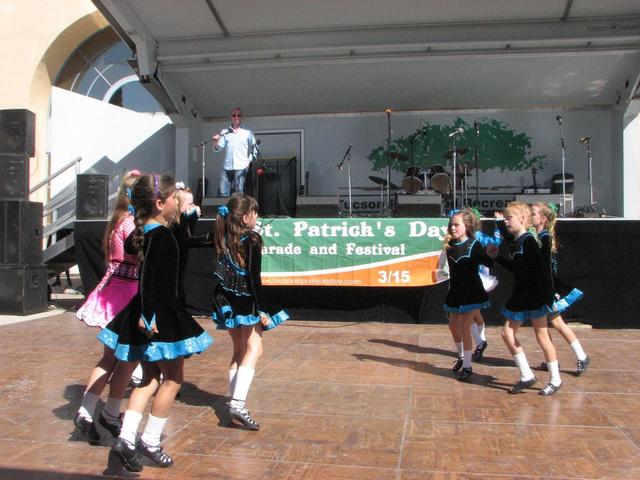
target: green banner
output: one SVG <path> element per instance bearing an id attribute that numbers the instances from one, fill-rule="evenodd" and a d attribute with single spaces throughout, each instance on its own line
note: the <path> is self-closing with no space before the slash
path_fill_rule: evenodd
<path id="1" fill-rule="evenodd" d="M 260 231 L 264 240 L 262 263 L 262 280 L 264 285 L 319 286 L 423 286 L 435 283 L 435 270 L 449 219 L 435 218 L 356 218 L 342 219 L 338 218 L 314 219 L 297 218 L 293 219 L 263 219 Z"/>

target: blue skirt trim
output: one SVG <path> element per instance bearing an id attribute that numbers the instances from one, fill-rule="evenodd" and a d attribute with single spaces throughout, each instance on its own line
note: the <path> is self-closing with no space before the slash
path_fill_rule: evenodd
<path id="1" fill-rule="evenodd" d="M 548 306 L 544 305 L 538 309 L 534 310 L 513 311 L 509 310 L 504 307 L 501 310 L 502 315 L 506 317 L 507 319 L 520 322 L 525 322 L 523 321 L 534 319 L 545 316 L 553 312 Z"/>
<path id="2" fill-rule="evenodd" d="M 212 319 L 216 324 L 218 330 L 226 330 L 236 328 L 243 326 L 251 326 L 260 323 L 260 317 L 253 315 L 238 315 L 234 316 L 232 308 L 227 304 L 219 309 L 223 317 L 222 319 L 218 319 L 215 311 L 212 315 Z M 260 313 L 270 318 L 270 322 L 268 326 L 262 326 L 263 330 L 271 330 L 273 329 L 290 318 L 288 314 L 284 311 L 281 311 L 273 315 L 270 315 L 260 311 Z"/>
<path id="3" fill-rule="evenodd" d="M 490 307 L 490 301 L 485 301 L 487 302 L 473 304 L 463 305 L 457 307 L 453 307 L 446 304 L 443 305 L 443 309 L 448 312 L 455 313 L 466 313 L 472 311 L 476 309 L 485 309 Z"/>
<path id="4" fill-rule="evenodd" d="M 159 342 L 151 341 L 147 344 L 141 345 L 131 345 L 118 343 L 118 335 L 106 327 L 97 336 L 98 340 L 108 347 L 114 350 L 115 357 L 122 361 L 144 361 L 151 362 L 163 360 L 171 360 L 182 357 L 188 357 L 195 353 L 201 353 L 213 344 L 213 338 L 205 331 L 197 337 L 193 337 L 175 342 Z"/>
<path id="5" fill-rule="evenodd" d="M 558 314 L 563 312 L 566 310 L 583 297 L 584 293 L 575 287 L 569 294 L 562 298 L 554 302 L 554 313 Z"/>

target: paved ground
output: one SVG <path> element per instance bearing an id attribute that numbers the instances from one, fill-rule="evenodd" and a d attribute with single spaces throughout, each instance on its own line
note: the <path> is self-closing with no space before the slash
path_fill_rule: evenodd
<path id="1" fill-rule="evenodd" d="M 640 478 L 640 352 L 640 330 L 579 330 L 578 334 L 593 359 L 591 369 L 580 378 L 574 376 L 575 361 L 566 344 L 558 345 L 564 386 L 555 397 L 543 398 L 534 389 L 514 397 L 505 392 L 518 376 L 495 327 L 488 329 L 489 346 L 483 364 L 475 365 L 473 383 L 456 382 L 450 369 L 454 359 L 451 340 L 446 326 L 367 323 L 341 323 L 292 321 L 265 335 L 265 349 L 247 405 L 263 427 L 258 433 L 218 425 L 227 392 L 227 364 L 232 347 L 225 333 L 216 332 L 208 319 L 199 319 L 216 339 L 209 352 L 187 361 L 185 386 L 168 422 L 164 444 L 177 463 L 167 471 L 147 465 L 139 478 L 308 479 L 405 479 L 518 478 Z M 104 429 L 102 446 L 91 446 L 74 438 L 72 419 L 78 407 L 86 378 L 101 352 L 93 330 L 76 321 L 72 313 L 56 313 L 52 316 L 0 326 L 0 478 L 96 478 L 104 476 L 111 439 Z M 537 364 L 542 356 L 528 327 L 520 334 L 531 364 Z M 547 373 L 539 372 L 540 386 L 546 384 Z"/>

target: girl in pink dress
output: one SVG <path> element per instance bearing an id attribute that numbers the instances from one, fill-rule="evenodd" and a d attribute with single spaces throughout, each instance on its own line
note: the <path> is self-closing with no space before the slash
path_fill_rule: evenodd
<path id="1" fill-rule="evenodd" d="M 77 318 L 84 321 L 88 325 L 103 328 L 127 305 L 137 292 L 138 286 L 138 255 L 126 253 L 124 246 L 126 240 L 135 229 L 134 218 L 130 209 L 130 192 L 135 181 L 140 175 L 140 171 L 134 170 L 125 174 L 121 183 L 112 214 L 105 233 L 103 244 L 107 266 L 107 271 L 99 284 L 91 293 L 76 314 Z M 112 349 L 104 347 L 103 356 L 91 373 L 81 405 L 74 419 L 75 428 L 91 443 L 97 443 L 100 438 L 94 423 L 94 413 L 101 393 L 111 377 L 109 397 L 98 422 L 116 438 L 121 426 L 120 405 L 132 372 L 130 366 L 116 369 L 117 362 Z"/>

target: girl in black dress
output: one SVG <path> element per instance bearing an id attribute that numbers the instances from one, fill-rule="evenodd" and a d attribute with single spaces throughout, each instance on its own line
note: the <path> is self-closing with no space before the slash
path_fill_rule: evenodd
<path id="1" fill-rule="evenodd" d="M 478 217 L 470 210 L 465 208 L 453 214 L 449 222 L 448 233 L 445 239 L 445 247 L 450 275 L 449 291 L 444 304 L 444 310 L 448 313 L 450 328 L 455 342 L 459 345 L 459 338 L 463 342 L 463 357 L 457 361 L 454 367 L 454 371 L 461 369 L 457 377 L 459 381 L 465 381 L 473 374 L 471 365 L 473 344 L 471 332 L 471 326 L 480 309 L 489 307 L 488 297 L 479 275 L 479 268 L 481 264 L 489 267 L 493 266 L 493 259 L 487 255 L 480 243 L 475 236 L 480 226 Z"/>
<path id="2" fill-rule="evenodd" d="M 531 206 L 532 212 L 532 223 L 541 241 L 543 255 L 552 274 L 555 293 L 554 311 L 550 316 L 551 325 L 556 329 L 570 346 L 577 358 L 577 375 L 579 376 L 586 371 L 590 363 L 590 359 L 582 347 L 574 332 L 564 321 L 561 314 L 583 297 L 583 292 L 560 279 L 557 275 L 557 263 L 556 258 L 557 248 L 555 236 L 555 225 L 557 216 L 555 204 L 535 203 Z M 542 370 L 548 369 L 544 362 L 537 367 Z"/>
<path id="3" fill-rule="evenodd" d="M 526 204 L 512 201 L 504 211 L 504 224 L 510 241 L 508 258 L 500 256 L 496 260 L 514 275 L 514 285 L 511 295 L 502 309 L 502 314 L 507 318 L 502 331 L 502 338 L 509 349 L 520 372 L 520 379 L 508 392 L 515 394 L 536 383 L 536 379 L 528 364 L 525 354 L 516 336 L 519 327 L 527 320 L 531 321 L 537 340 L 543 351 L 551 377 L 549 383 L 538 393 L 545 396 L 552 395 L 560 388 L 561 384 L 556 353 L 547 329 L 547 318 L 553 307 L 553 291 L 551 275 L 543 256 L 537 237 L 528 231 L 531 226 L 531 208 Z"/>
<path id="4" fill-rule="evenodd" d="M 230 198 L 226 206 L 219 206 L 215 224 L 214 241 L 217 256 L 214 274 L 218 281 L 214 297 L 214 310 L 213 317 L 220 329 L 227 330 L 232 340 L 234 349 L 229 368 L 229 388 L 231 397 L 223 424 L 227 425 L 234 419 L 242 423 L 246 429 L 257 430 L 261 427 L 251 416 L 246 407 L 246 400 L 255 372 L 257 362 L 263 352 L 262 341 L 262 330 L 270 330 L 289 318 L 284 311 L 270 317 L 260 309 L 261 291 L 261 260 L 262 238 L 255 230 L 258 213 L 258 204 L 253 198 L 244 194 L 234 194 Z"/>
<path id="5" fill-rule="evenodd" d="M 170 467 L 174 462 L 160 445 L 161 435 L 176 395 L 182 385 L 184 359 L 195 353 L 202 353 L 214 341 L 186 311 L 183 303 L 179 301 L 179 250 L 177 242 L 168 226 L 176 216 L 175 182 L 170 175 L 143 174 L 133 186 L 131 203 L 135 210 L 136 229 L 130 237 L 130 247 L 139 252 L 140 266 L 139 291 L 126 308 L 98 335 L 98 339 L 114 350 L 115 356 L 123 362 L 142 361 L 144 373 L 142 385 L 132 391 L 119 436 L 110 452 L 128 470 L 137 472 L 142 470 L 140 454 L 148 457 L 159 466 Z M 136 443 L 137 430 L 148 402 L 155 393 L 148 420 L 140 440 Z"/>

